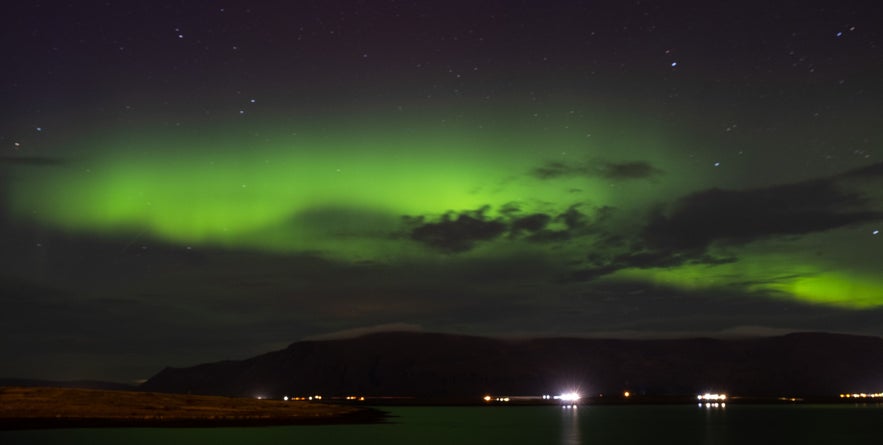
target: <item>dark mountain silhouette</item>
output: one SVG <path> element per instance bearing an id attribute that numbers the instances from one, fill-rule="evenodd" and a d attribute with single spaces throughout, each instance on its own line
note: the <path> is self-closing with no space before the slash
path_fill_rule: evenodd
<path id="1" fill-rule="evenodd" d="M 590 394 L 619 393 L 626 388 L 636 394 L 659 395 L 692 394 L 705 391 L 722 391 L 749 396 L 834 396 L 841 392 L 878 392 L 883 386 L 883 338 L 823 333 L 797 333 L 777 337 L 725 340 L 705 338 L 666 340 L 626 340 L 577 338 L 499 339 L 444 334 L 388 332 L 347 339 L 297 342 L 284 349 L 244 360 L 205 364 L 187 368 L 166 368 L 140 386 L 143 390 L 200 394 L 277 397 L 300 394 L 398 396 L 441 399 L 474 398 L 482 394 L 547 394 L 577 386 Z"/>

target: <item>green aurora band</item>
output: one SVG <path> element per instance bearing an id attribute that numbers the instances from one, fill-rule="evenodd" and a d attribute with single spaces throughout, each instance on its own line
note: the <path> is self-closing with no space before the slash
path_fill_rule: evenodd
<path id="1" fill-rule="evenodd" d="M 619 200 L 617 195 L 635 191 L 627 187 L 615 190 L 601 178 L 564 178 L 554 181 L 541 181 L 530 177 L 531 170 L 547 160 L 567 157 L 578 159 L 602 150 L 587 143 L 582 132 L 555 133 L 555 138 L 504 135 L 452 129 L 364 131 L 347 127 L 335 134 L 325 131 L 310 135 L 263 131 L 218 135 L 172 132 L 160 137 L 121 131 L 75 150 L 79 158 L 66 168 L 22 177 L 12 196 L 13 211 L 21 218 L 69 230 L 125 236 L 142 231 L 164 241 L 181 244 L 255 248 L 285 252 L 314 249 L 328 250 L 330 239 L 317 239 L 316 230 L 336 234 L 336 225 L 353 226 L 346 209 L 373 214 L 375 219 L 356 223 L 364 231 L 374 222 L 384 224 L 405 215 L 433 215 L 516 202 L 526 211 L 560 211 L 581 200 L 597 205 L 611 205 Z M 318 212 L 329 217 L 341 212 L 337 221 L 312 221 Z M 348 243 L 329 249 L 347 256 Z M 620 146 L 639 145 L 634 141 L 615 141 Z M 642 185 L 647 200 L 652 187 Z"/>
<path id="2" fill-rule="evenodd" d="M 310 251 L 348 261 L 449 257 L 401 236 L 403 216 L 433 216 L 488 207 L 488 215 L 497 217 L 504 204 L 517 203 L 522 213 L 544 212 L 555 215 L 575 204 L 616 207 L 620 212 L 619 231 L 626 232 L 639 226 L 641 215 L 647 208 L 708 184 L 709 175 L 686 170 L 660 154 L 674 152 L 663 137 L 629 136 L 615 131 L 588 140 L 585 129 L 548 132 L 472 130 L 452 127 L 420 128 L 405 125 L 406 131 L 344 126 L 337 131 L 294 132 L 262 129 L 246 132 L 195 133 L 176 130 L 159 136 L 139 131 L 118 131 L 71 147 L 71 163 L 58 167 L 16 172 L 15 187 L 8 193 L 13 212 L 19 221 L 77 233 L 90 233 L 125 240 L 136 236 L 188 247 L 205 246 L 287 253 Z M 623 270 L 599 280 L 628 280 L 692 290 L 715 289 L 736 284 L 747 292 L 856 309 L 883 306 L 883 278 L 860 268 L 842 270 L 811 260 L 800 252 L 771 254 L 748 244 L 739 251 L 739 261 L 730 264 Z M 614 183 L 602 177 L 563 177 L 550 181 L 531 176 L 531 171 L 545 162 L 598 158 L 603 153 L 611 161 L 648 160 L 666 172 L 664 181 L 649 180 Z M 555 248 L 500 238 L 459 256 L 499 257 L 511 254 L 513 249 L 533 255 L 579 261 L 591 247 L 589 240 L 560 244 Z M 609 153 L 622 153 L 623 158 L 611 159 Z"/>

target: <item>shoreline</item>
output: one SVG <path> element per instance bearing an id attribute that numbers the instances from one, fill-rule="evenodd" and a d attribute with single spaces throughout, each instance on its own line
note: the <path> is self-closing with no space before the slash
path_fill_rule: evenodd
<path id="1" fill-rule="evenodd" d="M 22 430 L 76 428 L 123 428 L 136 427 L 159 428 L 188 428 L 350 424 L 383 423 L 389 416 L 387 412 L 372 407 L 292 402 L 209 396 L 57 388 L 38 388 L 4 387 L 0 389 L 0 430 Z"/>
<path id="2" fill-rule="evenodd" d="M 0 418 L 0 431 L 99 428 L 220 428 L 243 427 L 294 426 L 314 425 L 373 424 L 385 423 L 390 415 L 384 411 L 372 408 L 361 408 L 357 411 L 337 415 L 306 417 L 295 416 L 283 417 L 199 418 L 103 418 L 81 417 L 42 417 Z"/>

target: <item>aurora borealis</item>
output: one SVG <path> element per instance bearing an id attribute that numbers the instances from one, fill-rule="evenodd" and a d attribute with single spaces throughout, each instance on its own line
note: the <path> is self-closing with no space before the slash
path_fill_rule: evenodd
<path id="1" fill-rule="evenodd" d="M 882 334 L 883 301 L 883 168 L 879 145 L 883 137 L 883 65 L 879 10 L 870 2 L 747 2 L 743 6 L 625 2 L 368 2 L 199 2 L 71 6 L 51 3 L 12 6 L 6 15 L 20 18 L 6 29 L 2 48 L 7 62 L 0 131 L 0 210 L 3 355 L 18 358 L 0 367 L 0 374 L 60 378 L 138 379 L 167 365 L 246 356 L 311 336 L 384 327 L 495 335 L 575 335 L 656 336 L 745 334 L 809 330 Z"/>
<path id="2" fill-rule="evenodd" d="M 475 132 L 453 128 L 396 130 L 407 123 L 393 121 L 382 124 L 390 127 L 337 135 L 323 133 L 317 136 L 254 132 L 265 136 L 225 136 L 224 131 L 204 129 L 210 137 L 171 131 L 161 137 L 117 135 L 90 157 L 88 169 L 57 169 L 21 179 L 23 186 L 10 199 L 15 215 L 68 230 L 126 235 L 141 232 L 172 244 L 235 247 L 287 252 L 319 249 L 352 260 L 353 238 L 340 243 L 341 236 L 374 241 L 394 240 L 394 232 L 407 229 L 398 221 L 407 216 L 438 216 L 448 212 L 460 212 L 488 207 L 488 217 L 541 211 L 562 213 L 571 207 L 611 206 L 624 193 L 634 193 L 635 188 L 611 189 L 611 183 L 649 179 L 663 172 L 645 161 L 587 161 L 602 151 L 585 142 L 583 134 L 558 134 L 552 140 L 506 130 Z M 575 165 L 587 172 L 545 172 L 545 149 L 536 154 L 537 148 L 553 142 L 560 159 L 576 158 Z M 559 160 L 548 165 L 574 166 Z M 408 249 L 395 241 L 394 250 Z M 630 141 L 616 141 L 619 145 L 638 144 Z"/>

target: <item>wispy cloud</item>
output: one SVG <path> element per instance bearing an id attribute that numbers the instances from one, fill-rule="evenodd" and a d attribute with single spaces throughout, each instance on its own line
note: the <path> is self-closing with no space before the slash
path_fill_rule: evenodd
<path id="1" fill-rule="evenodd" d="M 566 163 L 558 161 L 548 162 L 532 170 L 532 176 L 544 180 L 566 177 L 597 177 L 617 181 L 651 179 L 664 174 L 662 170 L 645 161 L 614 162 L 602 160 L 593 160 L 588 162 Z"/>

